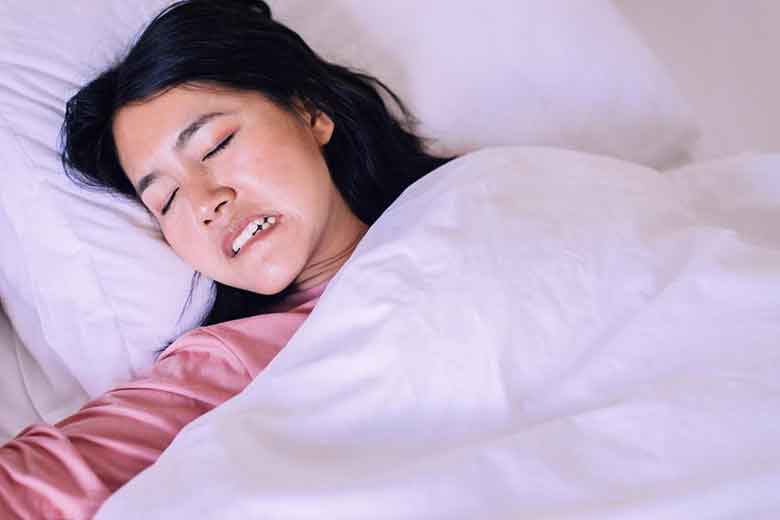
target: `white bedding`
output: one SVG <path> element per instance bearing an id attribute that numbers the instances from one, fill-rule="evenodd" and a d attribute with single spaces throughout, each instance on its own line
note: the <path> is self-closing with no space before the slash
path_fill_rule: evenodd
<path id="1" fill-rule="evenodd" d="M 29 396 L 22 368 L 28 355 L 1 306 L 0 309 L 0 366 L 4 372 L 0 378 L 0 441 L 0 445 L 15 435 L 22 429 L 28 425 L 42 421 Z"/>
<path id="2" fill-rule="evenodd" d="M 349 262 L 332 281 L 313 314 L 271 365 L 240 395 L 188 426 L 159 461 L 113 496 L 98 515 L 99 519 L 397 519 L 640 518 L 776 518 L 780 512 L 780 297 L 780 156 L 750 156 L 700 165 L 665 174 L 619 161 L 550 148 L 490 149 L 464 157 L 419 181 L 372 227 Z"/>
<path id="3" fill-rule="evenodd" d="M 23 378 L 32 404 L 43 419 L 54 423 L 76 411 L 87 399 L 147 373 L 158 349 L 192 325 L 208 304 L 209 290 L 196 291 L 188 312 L 179 319 L 194 273 L 165 243 L 154 220 L 139 206 L 77 187 L 63 175 L 58 150 L 58 137 L 66 101 L 81 86 L 120 57 L 143 26 L 171 0 L 1 0 L 0 5 L 0 300 L 35 367 L 0 365 L 0 377 Z M 313 9 L 311 0 L 271 0 L 273 11 L 325 56 L 378 76 L 400 94 L 421 123 L 420 132 L 437 141 L 435 147 L 459 152 L 499 144 L 545 144 L 607 154 L 651 165 L 668 165 L 687 155 L 698 131 L 692 113 L 665 70 L 609 0 L 491 0 L 485 3 L 403 0 L 370 3 L 362 0 L 329 0 Z M 40 223 L 57 223 L 56 234 Z"/>

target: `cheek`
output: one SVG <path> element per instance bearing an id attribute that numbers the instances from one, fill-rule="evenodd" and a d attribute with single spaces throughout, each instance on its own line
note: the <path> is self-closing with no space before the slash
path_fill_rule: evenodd
<path id="1" fill-rule="evenodd" d="M 178 256 L 190 265 L 195 267 L 195 262 L 203 259 L 202 250 L 201 238 L 187 226 L 171 223 L 162 226 L 163 235 L 168 244 Z"/>

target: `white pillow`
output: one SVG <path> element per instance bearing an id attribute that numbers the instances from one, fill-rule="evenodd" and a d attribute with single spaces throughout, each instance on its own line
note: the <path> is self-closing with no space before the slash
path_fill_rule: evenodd
<path id="1" fill-rule="evenodd" d="M 167 0 L 121 0 L 53 2 L 41 0 L 7 0 L 0 4 L 0 157 L 3 167 L 0 195 L 2 296 L 16 329 L 46 375 L 62 384 L 72 403 L 80 400 L 79 385 L 91 396 L 144 371 L 153 360 L 152 352 L 191 323 L 205 303 L 205 290 L 196 297 L 191 314 L 177 322 L 193 273 L 166 248 L 153 224 L 142 209 L 73 186 L 62 174 L 57 155 L 57 138 L 65 101 L 82 85 L 124 52 L 131 37 Z M 692 120 L 668 77 L 607 0 L 568 1 L 498 0 L 473 6 L 471 2 L 384 2 L 334 1 L 327 4 L 282 0 L 270 2 L 281 18 L 310 39 L 315 49 L 376 74 L 397 90 L 422 120 L 424 134 L 442 139 L 437 148 L 457 152 L 490 144 L 549 144 L 611 154 L 649 164 L 663 164 L 683 153 L 695 133 Z"/>
<path id="2" fill-rule="evenodd" d="M 27 351 L 13 329 L 5 313 L 0 307 L 0 446 L 20 430 L 31 423 L 40 422 L 42 418 L 37 414 L 28 393 L 25 382 L 25 377 L 20 365 L 24 361 L 19 357 L 27 355 Z"/>
<path id="3" fill-rule="evenodd" d="M 313 48 L 334 61 L 348 63 L 376 74 L 402 97 L 422 122 L 422 134 L 438 139 L 435 150 L 460 153 L 494 145 L 536 145 L 556 146 L 609 155 L 663 169 L 684 159 L 698 132 L 691 110 L 681 97 L 668 74 L 609 0 L 496 0 L 485 2 L 434 0 L 425 1 L 365 2 L 361 0 L 334 0 L 319 4 L 314 12 L 307 0 L 270 0 L 276 17 L 296 29 Z"/>
<path id="4" fill-rule="evenodd" d="M 185 326 L 188 318 L 176 325 L 190 286 L 192 271 L 171 252 L 142 208 L 103 194 L 89 192 L 74 185 L 62 172 L 58 154 L 58 138 L 65 102 L 82 85 L 109 64 L 145 22 L 169 1 L 159 0 L 134 3 L 116 1 L 94 2 L 82 0 L 75 2 L 14 1 L 0 3 L 0 157 L 3 169 L 0 187 L 0 295 L 17 332 L 41 368 L 50 391 L 31 396 L 44 417 L 51 421 L 66 415 L 82 404 L 87 395 L 98 395 L 118 383 L 139 375 L 151 364 L 153 352 Z"/>

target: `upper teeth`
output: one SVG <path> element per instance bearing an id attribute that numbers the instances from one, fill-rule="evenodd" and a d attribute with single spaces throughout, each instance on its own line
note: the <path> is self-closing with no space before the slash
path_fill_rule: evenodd
<path id="1" fill-rule="evenodd" d="M 233 254 L 237 254 L 250 238 L 259 231 L 268 229 L 276 222 L 276 218 L 272 216 L 268 216 L 260 219 L 255 220 L 249 223 L 235 240 L 232 245 Z"/>

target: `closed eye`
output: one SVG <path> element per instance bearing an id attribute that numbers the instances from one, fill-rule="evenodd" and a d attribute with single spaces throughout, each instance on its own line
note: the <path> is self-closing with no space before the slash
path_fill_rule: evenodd
<path id="1" fill-rule="evenodd" d="M 176 188 L 171 195 L 164 207 L 162 209 L 160 214 L 165 215 L 169 209 L 173 201 L 175 196 L 179 189 L 180 188 Z"/>
<path id="2" fill-rule="evenodd" d="M 217 154 L 221 151 L 228 145 L 235 135 L 235 132 L 224 139 L 213 149 L 206 154 L 202 159 L 203 162 L 210 158 Z"/>
<path id="3" fill-rule="evenodd" d="M 217 154 L 221 151 L 228 145 L 235 135 L 235 132 L 224 139 L 213 149 L 205 155 L 202 159 L 202 162 L 212 157 Z M 179 188 L 173 191 L 173 192 L 163 208 L 161 210 L 161 214 L 164 215 L 167 213 L 170 208 L 179 189 Z"/>

